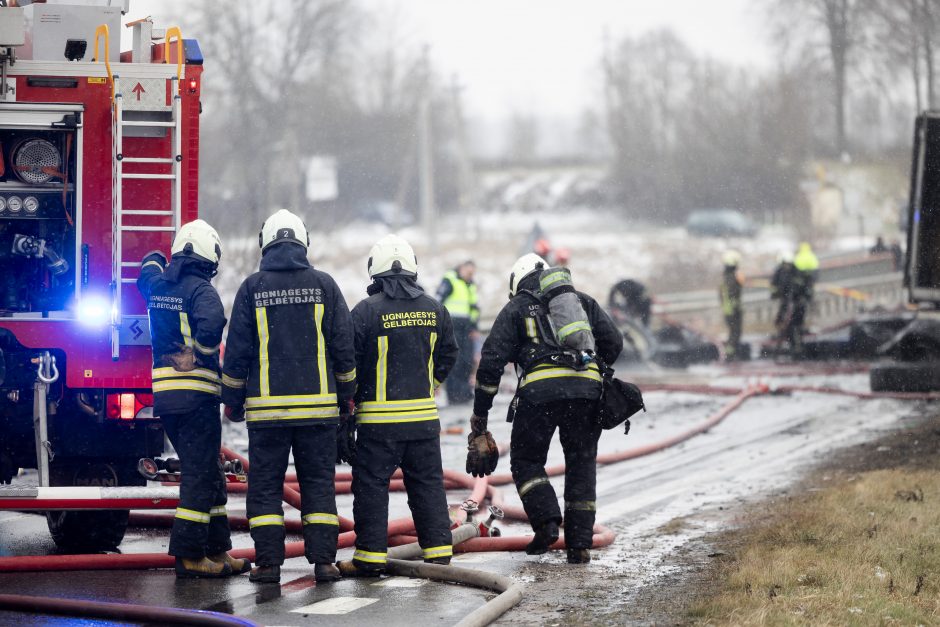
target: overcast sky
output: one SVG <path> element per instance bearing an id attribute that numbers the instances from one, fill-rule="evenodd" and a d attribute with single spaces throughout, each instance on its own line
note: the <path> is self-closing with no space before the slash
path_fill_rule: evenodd
<path id="1" fill-rule="evenodd" d="M 756 2 L 745 0 L 360 0 L 364 7 L 396 15 L 409 39 L 430 44 L 433 61 L 448 75 L 456 75 L 465 89 L 467 112 L 473 117 L 500 118 L 513 111 L 544 116 L 574 118 L 598 96 L 599 75 L 598 66 L 605 29 L 612 38 L 663 27 L 673 28 L 695 51 L 740 64 L 766 66 L 770 56 L 763 16 Z M 185 6 L 184 0 L 132 0 L 129 20 L 152 14 L 158 24 L 165 24 L 171 12 Z M 197 39 L 199 33 L 185 33 Z"/>

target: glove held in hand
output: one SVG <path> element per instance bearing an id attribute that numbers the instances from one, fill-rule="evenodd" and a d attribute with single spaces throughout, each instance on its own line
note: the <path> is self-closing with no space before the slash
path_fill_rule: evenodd
<path id="1" fill-rule="evenodd" d="M 499 459 L 499 450 L 489 430 L 479 434 L 471 433 L 468 438 L 468 452 L 465 471 L 475 477 L 481 477 L 494 473 Z"/>

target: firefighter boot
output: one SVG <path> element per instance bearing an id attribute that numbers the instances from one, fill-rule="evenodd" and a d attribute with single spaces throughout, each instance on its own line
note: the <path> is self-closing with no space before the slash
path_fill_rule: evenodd
<path id="1" fill-rule="evenodd" d="M 217 578 L 226 577 L 232 574 L 232 568 L 226 563 L 218 563 L 206 557 L 198 558 L 185 558 L 177 557 L 175 563 L 175 569 L 177 578 Z"/>
<path id="2" fill-rule="evenodd" d="M 425 559 L 424 562 L 429 564 L 433 564 L 446 566 L 450 564 L 451 560 L 450 555 L 445 557 L 440 557 Z"/>
<path id="3" fill-rule="evenodd" d="M 314 569 L 315 581 L 320 583 L 331 582 L 339 580 L 342 575 L 339 569 L 331 563 L 316 563 Z"/>
<path id="4" fill-rule="evenodd" d="M 251 563 L 248 559 L 240 558 L 234 558 L 226 552 L 221 552 L 207 557 L 214 562 L 226 564 L 230 566 L 233 575 L 239 575 L 251 570 Z"/>
<path id="5" fill-rule="evenodd" d="M 380 577 L 384 572 L 384 566 L 378 566 L 371 568 L 357 565 L 352 560 L 336 561 L 336 566 L 342 577 Z"/>
<path id="6" fill-rule="evenodd" d="M 549 520 L 536 529 L 533 540 L 526 546 L 526 553 L 529 555 L 538 555 L 546 553 L 551 545 L 557 541 L 559 537 L 559 528 L 558 523 L 554 520 Z"/>
<path id="7" fill-rule="evenodd" d="M 570 564 L 585 564 L 591 562 L 591 555 L 589 549 L 581 549 L 567 548 L 567 562 Z"/>
<path id="8" fill-rule="evenodd" d="M 249 576 L 249 581 L 256 583 L 280 583 L 280 565 L 271 565 L 269 566 L 257 566 L 250 571 Z"/>

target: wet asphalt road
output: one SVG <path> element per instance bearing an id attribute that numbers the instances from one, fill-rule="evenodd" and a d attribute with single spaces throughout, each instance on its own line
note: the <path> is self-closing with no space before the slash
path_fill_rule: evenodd
<path id="1" fill-rule="evenodd" d="M 802 393 L 791 396 L 766 396 L 751 400 L 713 429 L 669 450 L 598 469 L 598 520 L 618 532 L 613 546 L 595 552 L 595 561 L 583 572 L 624 578 L 624 596 L 617 602 L 629 602 L 631 591 L 654 582 L 662 574 L 658 566 L 662 557 L 694 536 L 711 530 L 705 522 L 680 533 L 661 534 L 656 530 L 670 520 L 714 508 L 732 506 L 793 482 L 801 469 L 836 449 L 899 427 L 916 408 L 915 403 L 883 400 L 863 401 L 847 397 Z M 265 625 L 300 625 L 318 622 L 343 626 L 376 621 L 386 625 L 451 625 L 494 595 L 470 588 L 395 577 L 379 580 L 350 580 L 315 586 L 305 559 L 292 559 L 283 567 L 281 585 L 256 586 L 243 577 L 219 581 L 180 581 L 165 571 L 0 574 L 0 591 L 10 593 L 86 598 L 220 611 L 246 617 Z M 626 439 L 618 429 L 603 434 L 600 446 L 602 454 L 656 442 L 695 426 L 727 402 L 727 397 L 682 393 L 648 393 L 646 399 L 649 412 L 636 417 L 631 435 Z M 0 511 L 0 555 L 42 555 L 56 552 L 41 516 Z M 523 566 L 544 561 L 559 562 L 563 556 L 528 557 L 523 554 L 493 553 L 458 556 L 454 564 L 517 576 Z M 168 531 L 130 529 L 121 548 L 124 553 L 165 552 Z M 116 623 L 0 613 L 0 625 L 112 625 Z M 799 378 L 800 383 L 833 385 L 852 390 L 867 390 L 867 374 Z M 752 379 L 726 376 L 720 367 L 701 367 L 688 373 L 688 377 L 718 385 L 742 386 Z M 446 435 L 442 436 L 445 466 L 462 470 L 466 435 Z M 508 396 L 503 395 L 491 415 L 491 429 L 499 442 L 508 441 L 509 425 L 502 421 Z M 465 425 L 470 409 L 466 406 L 442 409 L 443 428 Z M 526 611 L 526 604 L 503 617 L 501 623 L 541 624 L 545 618 Z M 403 493 L 392 494 L 391 518 L 408 514 Z M 351 515 L 351 496 L 338 496 L 339 513 Z M 243 498 L 230 497 L 229 512 L 244 514 Z M 526 534 L 525 524 L 504 524 L 505 534 Z M 238 446 L 245 435 L 229 427 L 226 439 Z M 251 546 L 247 532 L 234 534 L 235 546 Z M 549 463 L 562 462 L 560 447 L 555 440 Z M 519 504 L 511 485 L 504 487 L 508 503 Z M 458 504 L 467 494 L 453 490 L 448 500 Z M 782 385 L 796 380 L 762 377 L 765 382 Z M 508 472 L 508 459 L 503 459 L 497 472 Z M 552 479 L 560 496 L 564 480 Z M 351 549 L 340 551 L 340 559 L 350 556 Z"/>

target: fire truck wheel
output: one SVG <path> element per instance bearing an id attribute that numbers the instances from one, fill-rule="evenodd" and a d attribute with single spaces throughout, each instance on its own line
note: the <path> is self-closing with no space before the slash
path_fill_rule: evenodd
<path id="1" fill-rule="evenodd" d="M 908 392 L 919 393 L 940 391 L 940 361 L 928 361 L 924 362 L 884 362 L 873 365 L 870 371 L 870 387 L 873 392 Z"/>
<path id="2" fill-rule="evenodd" d="M 71 552 L 96 552 L 116 549 L 122 541 L 128 524 L 129 512 L 125 510 L 107 511 L 55 511 L 46 513 L 48 527 L 55 543 L 61 550 Z M 50 469 L 50 484 L 55 485 L 97 486 L 145 485 L 146 481 L 136 472 L 136 461 L 121 462 L 77 462 L 58 465 L 54 463 Z"/>

